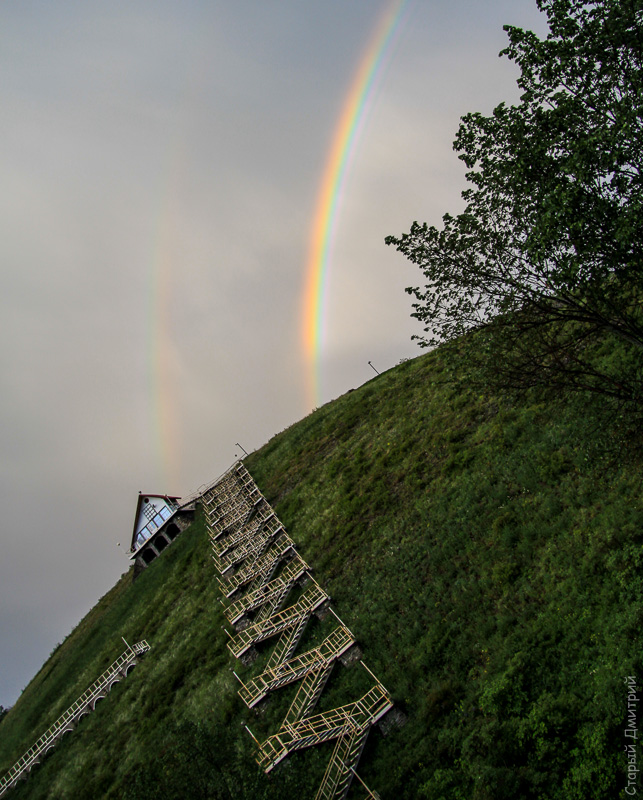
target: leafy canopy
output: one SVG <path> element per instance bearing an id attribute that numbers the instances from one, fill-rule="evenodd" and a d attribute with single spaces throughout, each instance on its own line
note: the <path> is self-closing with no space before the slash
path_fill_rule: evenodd
<path id="1" fill-rule="evenodd" d="M 628 355 L 626 375 L 603 370 L 586 355 L 588 346 L 615 335 L 637 354 L 643 349 L 642 289 L 643 195 L 641 164 L 643 157 L 643 0 L 537 0 L 538 8 L 547 15 L 550 32 L 544 41 L 528 31 L 505 25 L 510 44 L 501 52 L 520 67 L 521 100 L 516 106 L 499 105 L 488 118 L 475 112 L 463 116 L 454 147 L 467 167 L 466 210 L 458 216 L 444 215 L 442 230 L 415 222 L 408 234 L 385 239 L 421 268 L 426 286 L 406 289 L 415 299 L 413 316 L 425 324 L 425 337 L 416 336 L 422 346 L 435 345 L 480 325 L 494 330 L 506 361 L 527 384 L 543 369 L 550 377 L 562 369 L 569 384 L 637 395 L 641 383 Z"/>

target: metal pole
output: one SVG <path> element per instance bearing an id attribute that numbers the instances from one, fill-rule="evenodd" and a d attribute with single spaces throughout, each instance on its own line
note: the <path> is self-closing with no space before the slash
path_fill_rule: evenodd
<path id="1" fill-rule="evenodd" d="M 260 747 L 261 747 L 260 743 L 256 737 L 254 735 L 248 726 L 244 724 L 245 729 L 246 729 L 253 739 L 259 748 Z"/>
<path id="2" fill-rule="evenodd" d="M 353 774 L 359 781 L 366 790 L 371 798 L 378 798 L 378 796 L 370 790 L 370 789 L 357 773 L 353 767 L 350 767 L 350 769 Z"/>
<path id="3" fill-rule="evenodd" d="M 330 605 L 329 609 L 332 614 L 333 614 L 343 627 L 347 628 L 347 627 L 343 621 L 333 609 Z"/>
<path id="4" fill-rule="evenodd" d="M 360 660 L 360 663 L 367 671 L 376 681 L 380 687 L 386 691 L 382 683 L 366 665 L 363 661 Z"/>

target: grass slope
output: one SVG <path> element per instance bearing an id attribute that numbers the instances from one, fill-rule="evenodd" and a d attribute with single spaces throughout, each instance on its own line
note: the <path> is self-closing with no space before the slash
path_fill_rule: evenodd
<path id="1" fill-rule="evenodd" d="M 552 405 L 538 398 L 509 403 L 453 380 L 462 362 L 455 346 L 404 363 L 316 412 L 277 436 L 245 462 L 362 647 L 365 659 L 408 715 L 408 724 L 384 737 L 376 729 L 368 741 L 358 772 L 384 798 L 625 798 L 624 730 L 627 718 L 625 676 L 640 673 L 643 525 L 641 465 L 635 447 L 616 459 L 619 443 L 592 427 L 590 413 L 578 406 Z M 15 798 L 250 798 L 313 797 L 333 745 L 296 753 L 267 777 L 254 766 L 252 742 L 242 726 L 246 722 L 260 739 L 276 731 L 293 692 L 274 697 L 261 713 L 248 712 L 238 698 L 232 669 L 245 673 L 227 653 L 219 594 L 202 522 L 199 518 L 134 584 L 126 574 L 53 654 L 0 725 L 0 770 L 4 771 L 121 651 L 120 635 L 132 642 L 145 637 L 154 647 L 144 661 L 10 797 Z M 337 667 L 320 707 L 355 700 L 366 680 L 363 669 Z M 326 623 L 315 623 L 308 639 L 323 636 Z M 264 655 L 245 674 L 256 674 Z"/>

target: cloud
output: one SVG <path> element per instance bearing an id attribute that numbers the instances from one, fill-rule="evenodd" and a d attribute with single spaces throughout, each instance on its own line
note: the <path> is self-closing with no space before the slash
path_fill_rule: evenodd
<path id="1" fill-rule="evenodd" d="M 4 643 L 0 672 L 0 704 L 10 704 L 53 647 L 128 566 L 119 542 L 128 542 L 138 490 L 185 493 L 212 479 L 232 462 L 238 441 L 249 451 L 307 413 L 300 322 L 304 272 L 318 185 L 344 96 L 383 2 L 327 3 L 276 2 L 92 2 L 25 0 L 0 9 L 0 99 L 4 111 L 0 136 L 0 227 L 2 286 L 0 297 L 0 432 L 3 514 L 0 571 L 0 635 Z M 502 21 L 538 21 L 530 0 L 486 4 L 436 0 L 414 5 L 366 125 L 346 186 L 331 272 L 327 346 L 323 362 L 326 400 L 371 378 L 369 359 L 381 370 L 416 352 L 409 335 L 416 331 L 404 287 L 414 280 L 413 269 L 383 243 L 384 235 L 405 231 L 415 218 L 435 222 L 458 203 L 463 170 L 450 148 L 459 115 L 475 106 L 487 111 L 510 91 L 515 73 L 495 55 L 505 42 Z"/>

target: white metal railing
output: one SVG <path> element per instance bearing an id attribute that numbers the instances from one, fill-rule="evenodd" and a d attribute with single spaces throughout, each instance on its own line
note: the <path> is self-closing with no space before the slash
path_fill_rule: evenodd
<path id="1" fill-rule="evenodd" d="M 93 700 L 97 699 L 122 671 L 125 666 L 150 649 L 149 643 L 142 641 L 127 649 L 53 724 L 11 768 L 0 780 L 0 796 L 37 762 L 42 754 L 54 746 L 58 738 L 68 725 L 81 711 L 90 707 Z"/>
<path id="2" fill-rule="evenodd" d="M 222 483 L 232 478 L 232 474 L 237 466 L 241 464 L 241 459 L 238 459 L 227 470 L 212 481 L 199 487 L 182 498 L 183 501 L 180 507 L 183 507 L 194 501 L 199 499 L 208 494 L 221 483 Z"/>

